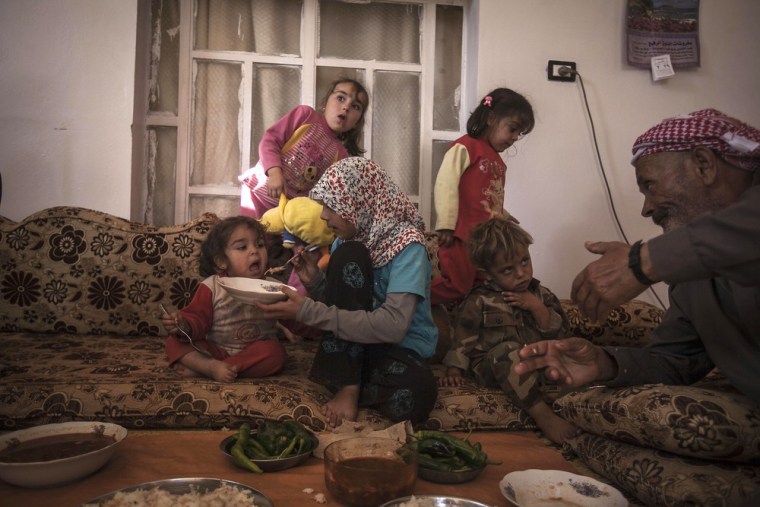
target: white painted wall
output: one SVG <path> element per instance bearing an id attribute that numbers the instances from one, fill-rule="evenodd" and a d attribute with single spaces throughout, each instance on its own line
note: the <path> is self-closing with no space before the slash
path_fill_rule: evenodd
<path id="1" fill-rule="evenodd" d="M 2 174 L 3 192 L 0 214 L 16 220 L 47 207 L 59 205 L 76 205 L 108 212 L 125 217 L 129 217 L 131 156 L 131 127 L 133 111 L 135 44 L 137 0 L 0 0 L 0 170 Z"/>
<path id="2" fill-rule="evenodd" d="M 582 241 L 619 238 L 605 193 L 579 84 L 550 82 L 545 78 L 548 59 L 576 61 L 585 83 L 602 157 L 623 228 L 631 241 L 659 234 L 660 230 L 639 215 L 641 203 L 629 162 L 632 140 L 663 117 L 712 106 L 760 127 L 760 30 L 760 3 L 756 0 L 702 0 L 700 11 L 701 68 L 679 71 L 668 81 L 652 82 L 649 72 L 629 67 L 625 62 L 624 20 L 627 0 L 480 0 L 480 19 L 477 98 L 498 86 L 508 86 L 527 95 L 537 114 L 537 127 L 507 160 L 507 206 L 537 240 L 532 249 L 536 276 L 561 297 L 568 297 L 573 276 L 594 257 L 583 250 Z M 0 214 L 18 220 L 37 210 L 56 205 L 79 205 L 129 217 L 131 136 L 137 0 L 0 0 L 0 168 L 4 184 Z M 663 286 L 657 289 L 665 300 Z"/>
<path id="3" fill-rule="evenodd" d="M 665 117 L 709 107 L 717 108 L 760 128 L 760 30 L 760 2 L 753 0 L 701 0 L 700 13 L 701 68 L 678 70 L 673 78 L 654 82 L 649 71 L 627 66 L 625 55 L 625 21 L 627 0 L 482 0 L 480 6 L 480 21 L 478 93 L 482 96 L 496 86 L 508 86 L 528 96 L 538 118 L 534 131 L 517 144 L 517 153 L 507 157 L 506 206 L 534 236 L 535 243 L 531 248 L 536 276 L 561 297 L 569 297 L 573 277 L 595 257 L 584 250 L 583 241 L 620 239 L 605 192 L 580 84 L 549 81 L 546 76 L 547 60 L 575 61 L 584 81 L 602 159 L 623 230 L 631 242 L 659 235 L 662 231 L 640 215 L 642 201 L 630 163 L 632 143 L 639 135 Z M 667 303 L 666 287 L 661 283 L 655 288 L 663 301 Z M 641 298 L 656 302 L 646 293 Z"/>

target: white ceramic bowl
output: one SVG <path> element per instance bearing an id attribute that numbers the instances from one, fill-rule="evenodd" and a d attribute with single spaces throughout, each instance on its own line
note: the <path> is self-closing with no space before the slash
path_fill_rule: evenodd
<path id="1" fill-rule="evenodd" d="M 504 476 L 499 485 L 502 493 L 509 501 L 519 507 L 554 504 L 559 505 L 581 505 L 585 507 L 625 507 L 630 504 L 619 491 L 613 487 L 589 477 L 558 470 L 548 470 L 531 469 L 512 472 Z"/>
<path id="2" fill-rule="evenodd" d="M 39 488 L 56 486 L 77 481 L 95 472 L 105 465 L 128 434 L 124 427 L 115 424 L 102 422 L 66 422 L 68 423 L 49 424 L 16 431 L 0 436 L 0 451 L 23 442 L 39 438 L 64 434 L 97 433 L 115 437 L 115 442 L 101 449 L 76 456 L 48 461 L 21 463 L 0 462 L 0 479 L 10 484 L 31 488 Z"/>
<path id="3" fill-rule="evenodd" d="M 243 303 L 248 304 L 253 304 L 256 302 L 268 303 L 286 300 L 287 296 L 281 291 L 281 287 L 288 287 L 294 290 L 294 288 L 276 281 L 238 277 L 225 277 L 219 279 L 219 284 L 223 286 L 234 298 Z"/>

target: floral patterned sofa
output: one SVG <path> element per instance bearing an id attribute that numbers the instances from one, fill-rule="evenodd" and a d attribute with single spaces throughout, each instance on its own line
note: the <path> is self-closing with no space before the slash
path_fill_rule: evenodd
<path id="1" fill-rule="evenodd" d="M 295 418 L 318 431 L 326 427 L 318 407 L 329 399 L 329 391 L 307 379 L 315 341 L 284 342 L 290 357 L 283 372 L 274 377 L 224 384 L 208 379 L 183 379 L 166 367 L 159 303 L 175 309 L 187 304 L 199 282 L 198 257 L 200 244 L 217 217 L 207 213 L 179 226 L 151 227 L 83 208 L 57 207 L 40 211 L 17 223 L 0 216 L 0 432 L 47 423 L 82 420 L 103 420 L 138 429 L 209 428 L 229 427 L 254 417 Z M 563 450 L 646 505 L 731 505 L 760 491 L 760 408 L 730 388 L 717 372 L 698 385 L 681 387 L 654 385 L 622 389 L 598 387 L 558 395 L 554 408 L 585 431 Z M 440 388 L 438 400 L 425 427 L 446 430 L 536 430 L 531 417 L 508 402 L 500 391 L 464 385 L 457 388 Z M 572 333 L 606 345 L 645 345 L 649 330 L 660 321 L 661 310 L 637 300 L 618 308 L 600 326 L 585 320 L 568 300 L 563 302 L 572 324 Z M 385 427 L 389 422 L 371 410 L 359 414 L 372 427 Z M 429 235 L 428 248 L 435 268 L 436 261 L 435 235 Z M 444 338 L 450 333 L 447 312 L 438 324 Z"/>

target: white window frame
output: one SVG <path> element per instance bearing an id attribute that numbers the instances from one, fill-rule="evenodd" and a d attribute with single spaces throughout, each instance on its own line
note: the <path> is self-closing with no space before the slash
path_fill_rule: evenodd
<path id="1" fill-rule="evenodd" d="M 175 224 L 190 220 L 190 196 L 197 195 L 239 197 L 240 186 L 216 185 L 193 186 L 189 185 L 192 150 L 192 111 L 193 63 L 197 60 L 241 63 L 242 73 L 242 118 L 251 118 L 252 74 L 253 64 L 264 63 L 298 66 L 302 69 L 301 103 L 315 106 L 316 70 L 318 66 L 356 68 L 365 70 L 364 85 L 372 97 L 374 70 L 420 72 L 420 115 L 419 194 L 409 196 L 418 206 L 427 226 L 431 229 L 433 182 L 433 141 L 454 141 L 465 131 L 467 118 L 474 102 L 477 42 L 477 21 L 478 0 L 378 0 L 387 3 L 417 3 L 423 7 L 420 64 L 414 64 L 317 57 L 316 50 L 318 44 L 317 21 L 318 0 L 303 0 L 301 43 L 301 56 L 271 55 L 233 51 L 193 50 L 193 16 L 194 0 L 180 0 L 178 115 L 135 110 L 134 126 L 132 219 L 142 221 L 145 206 L 144 175 L 147 169 L 145 131 L 149 127 L 174 127 L 177 131 L 177 149 L 175 175 Z M 433 130 L 434 71 L 435 59 L 436 5 L 455 5 L 463 7 L 462 50 L 459 131 Z M 150 0 L 139 0 L 138 23 L 144 32 L 138 27 L 138 53 L 136 79 L 136 104 L 147 104 L 147 63 L 140 68 L 141 55 L 149 54 L 145 47 L 150 42 Z M 251 121 L 244 121 L 240 134 L 241 144 L 241 174 L 249 168 L 251 144 Z M 372 158 L 372 106 L 367 111 L 364 138 L 365 157 Z"/>

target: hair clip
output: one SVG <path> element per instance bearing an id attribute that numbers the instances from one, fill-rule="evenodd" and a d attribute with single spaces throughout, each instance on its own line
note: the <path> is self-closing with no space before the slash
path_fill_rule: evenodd
<path id="1" fill-rule="evenodd" d="M 489 95 L 485 97 L 483 101 L 484 105 L 488 107 L 491 107 L 493 99 L 491 99 L 493 98 Z"/>

